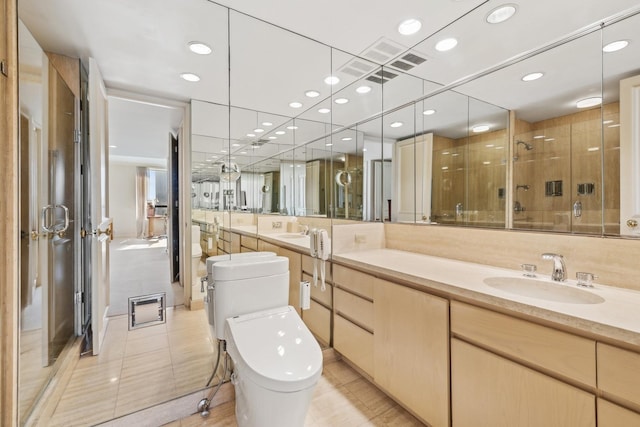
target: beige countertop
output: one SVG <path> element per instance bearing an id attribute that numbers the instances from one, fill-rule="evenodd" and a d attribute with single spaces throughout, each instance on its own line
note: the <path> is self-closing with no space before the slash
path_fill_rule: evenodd
<path id="1" fill-rule="evenodd" d="M 235 225 L 237 226 L 232 226 L 228 228 L 228 230 L 234 232 L 252 237 L 258 237 L 257 234 L 257 226 L 255 225 Z"/>
<path id="2" fill-rule="evenodd" d="M 548 301 L 543 299 L 518 295 L 489 286 L 483 280 L 490 277 L 508 277 L 519 278 L 523 277 L 520 271 L 506 269 L 390 249 L 371 250 L 340 254 L 332 257 L 334 262 L 360 269 L 371 274 L 411 283 L 418 288 L 423 287 L 428 291 L 469 302 L 474 302 L 533 317 L 557 324 L 591 336 L 595 335 L 605 339 L 640 347 L 640 292 L 607 286 L 594 283 L 594 288 L 586 290 L 603 298 L 605 302 L 594 304 L 584 304 Z M 568 286 L 577 288 L 575 281 L 571 280 L 562 283 L 552 282 L 547 274 L 537 274 L 537 279 L 549 282 L 553 286 Z"/>

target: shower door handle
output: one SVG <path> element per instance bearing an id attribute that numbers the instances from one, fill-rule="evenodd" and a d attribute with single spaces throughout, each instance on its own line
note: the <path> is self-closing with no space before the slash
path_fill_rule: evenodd
<path id="1" fill-rule="evenodd" d="M 62 237 L 68 228 L 70 223 L 69 216 L 69 210 L 66 206 L 61 204 L 55 205 L 48 205 L 42 208 L 41 215 L 41 224 L 42 228 L 46 234 L 50 236 L 56 234 L 60 237 Z M 63 209 L 64 215 L 64 222 L 61 229 L 51 223 L 51 217 L 48 213 L 49 211 L 53 211 L 58 208 Z"/>

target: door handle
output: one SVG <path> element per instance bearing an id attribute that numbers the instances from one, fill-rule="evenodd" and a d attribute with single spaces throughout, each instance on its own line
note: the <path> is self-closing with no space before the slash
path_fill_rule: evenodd
<path id="1" fill-rule="evenodd" d="M 50 237 L 56 233 L 59 237 L 62 237 L 68 228 L 70 223 L 69 214 L 69 209 L 65 205 L 59 204 L 54 205 L 48 205 L 42 208 L 41 213 L 41 226 L 46 235 Z M 51 216 L 48 211 L 53 211 L 58 208 L 62 209 L 64 213 L 64 220 L 63 224 L 61 228 L 51 224 Z M 32 238 L 37 238 L 39 234 L 32 232 Z"/>
<path id="2" fill-rule="evenodd" d="M 580 201 L 576 201 L 573 206 L 573 211 L 574 217 L 578 218 L 581 217 L 582 213 L 582 204 Z"/>

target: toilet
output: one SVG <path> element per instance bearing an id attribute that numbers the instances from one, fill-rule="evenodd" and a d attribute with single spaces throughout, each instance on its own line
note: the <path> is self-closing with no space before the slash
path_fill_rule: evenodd
<path id="1" fill-rule="evenodd" d="M 215 330 L 218 338 L 226 341 L 227 352 L 234 365 L 232 380 L 235 388 L 236 402 L 236 420 L 239 427 L 262 427 L 267 426 L 298 427 L 303 425 L 315 387 L 322 372 L 322 353 L 319 345 L 294 308 L 288 305 L 289 282 L 288 257 L 265 257 L 264 258 L 233 260 L 216 263 L 212 268 L 215 279 Z"/>
<path id="2" fill-rule="evenodd" d="M 215 307 L 214 303 L 215 299 L 215 277 L 213 273 L 213 268 L 216 263 L 233 260 L 238 261 L 263 257 L 275 257 L 277 253 L 264 251 L 262 252 L 247 252 L 221 255 L 211 256 L 206 259 L 207 283 L 205 299 L 205 309 L 209 326 L 210 337 L 214 339 L 223 339 L 223 329 L 221 330 L 220 334 L 216 334 L 215 327 Z M 222 323 L 222 328 L 225 327 Z"/>
<path id="3" fill-rule="evenodd" d="M 191 240 L 192 246 L 191 252 L 192 258 L 192 286 L 200 286 L 199 268 L 202 255 L 202 249 L 200 245 L 200 226 L 196 225 L 192 225 L 192 236 Z"/>

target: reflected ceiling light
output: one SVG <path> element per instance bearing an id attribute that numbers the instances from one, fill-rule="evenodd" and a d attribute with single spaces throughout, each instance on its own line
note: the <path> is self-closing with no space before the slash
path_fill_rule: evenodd
<path id="1" fill-rule="evenodd" d="M 478 125 L 472 128 L 472 132 L 477 133 L 479 133 L 484 132 L 489 130 L 489 125 Z"/>
<path id="2" fill-rule="evenodd" d="M 109 145 L 109 148 L 118 148 L 118 146 L 114 145 Z"/>
<path id="3" fill-rule="evenodd" d="M 600 148 L 598 147 L 590 147 L 586 150 L 590 152 L 599 151 Z"/>
<path id="4" fill-rule="evenodd" d="M 600 97 L 590 97 L 592 98 L 588 98 L 577 101 L 576 106 L 578 108 L 586 108 L 596 106 L 601 104 L 602 102 L 602 98 Z"/>
<path id="5" fill-rule="evenodd" d="M 277 137 L 275 136 L 269 136 L 268 139 L 273 140 L 277 139 Z"/>
<path id="6" fill-rule="evenodd" d="M 486 144 L 485 147 L 487 148 L 491 148 L 495 147 L 495 144 Z"/>
<path id="7" fill-rule="evenodd" d="M 362 151 L 365 152 L 367 151 L 367 148 L 363 148 Z"/>
<path id="8" fill-rule="evenodd" d="M 241 145 L 238 143 L 233 143 L 232 146 L 234 147 L 238 147 Z"/>
<path id="9" fill-rule="evenodd" d="M 288 105 L 292 108 L 300 108 L 302 107 L 302 103 L 298 102 L 292 102 Z"/>
<path id="10" fill-rule="evenodd" d="M 371 87 L 366 85 L 364 85 L 357 88 L 356 87 L 356 92 L 360 94 L 365 94 L 370 92 L 371 91 Z"/>
<path id="11" fill-rule="evenodd" d="M 266 121 L 261 123 L 263 124 L 261 125 L 268 127 L 272 126 L 273 124 L 273 123 Z"/>
<path id="12" fill-rule="evenodd" d="M 283 135 L 287 132 L 283 131 L 276 131 L 275 134 L 278 135 Z"/>
<path id="13" fill-rule="evenodd" d="M 214 160 L 212 159 L 207 159 L 204 161 L 208 162 L 212 162 Z"/>
<path id="14" fill-rule="evenodd" d="M 314 98 L 319 96 L 321 94 L 317 91 L 313 90 L 309 90 L 305 92 L 305 95 L 310 98 Z"/>
<path id="15" fill-rule="evenodd" d="M 545 74 L 541 72 L 533 72 L 522 77 L 522 81 L 523 81 L 527 82 L 536 80 L 540 78 Z"/>
<path id="16" fill-rule="evenodd" d="M 406 20 L 399 24 L 398 28 L 398 32 L 402 35 L 411 35 L 416 33 L 422 28 L 422 22 L 417 19 L 411 18 Z"/>
<path id="17" fill-rule="evenodd" d="M 340 82 L 340 79 L 336 76 L 329 76 L 324 79 L 324 82 L 329 85 L 334 85 Z"/>
<path id="18" fill-rule="evenodd" d="M 256 133 L 260 133 L 264 132 L 264 129 L 260 128 L 257 128 L 253 130 Z"/>
<path id="19" fill-rule="evenodd" d="M 454 38 L 447 38 L 442 40 L 441 40 L 436 44 L 435 49 L 441 52 L 443 52 L 448 51 L 452 49 L 457 45 L 458 41 Z"/>
<path id="20" fill-rule="evenodd" d="M 291 130 L 295 130 L 298 129 L 298 126 L 288 126 L 287 129 Z"/>
<path id="21" fill-rule="evenodd" d="M 334 144 L 330 143 L 326 143 L 325 146 L 331 146 Z"/>
<path id="22" fill-rule="evenodd" d="M 248 153 L 245 151 L 242 151 L 239 153 L 244 155 Z"/>
<path id="23" fill-rule="evenodd" d="M 608 124 L 613 123 L 613 120 L 607 120 L 603 121 L 603 124 Z"/>
<path id="24" fill-rule="evenodd" d="M 227 150 L 223 150 L 225 149 L 219 151 L 222 153 L 227 153 Z"/>
<path id="25" fill-rule="evenodd" d="M 331 110 L 327 108 L 321 108 L 317 111 L 322 114 L 326 114 L 330 112 Z"/>
<path id="26" fill-rule="evenodd" d="M 550 142 L 555 141 L 555 138 L 545 138 L 544 141 L 546 142 Z"/>
<path id="27" fill-rule="evenodd" d="M 483 165 L 488 165 L 492 163 L 489 161 L 483 161 L 483 163 L 482 161 Z"/>
<path id="28" fill-rule="evenodd" d="M 628 46 L 629 42 L 626 40 L 620 40 L 609 43 L 602 48 L 605 53 L 609 53 L 617 51 L 622 49 Z"/>
<path id="29" fill-rule="evenodd" d="M 189 82 L 196 82 L 200 81 L 200 77 L 198 75 L 191 73 L 183 73 L 179 75 L 181 76 L 180 77 Z"/>
<path id="30" fill-rule="evenodd" d="M 192 52 L 197 54 L 204 55 L 211 54 L 212 50 L 209 46 L 204 43 L 195 41 L 193 41 L 188 44 L 189 48 Z"/>
<path id="31" fill-rule="evenodd" d="M 345 141 L 350 141 L 353 139 L 350 137 L 344 137 L 340 140 Z"/>
<path id="32" fill-rule="evenodd" d="M 345 104 L 349 102 L 349 99 L 345 98 L 338 98 L 333 101 L 337 104 Z"/>
<path id="33" fill-rule="evenodd" d="M 255 137 L 256 135 L 252 133 L 247 133 L 246 136 L 249 137 Z"/>
<path id="34" fill-rule="evenodd" d="M 397 128 L 403 126 L 404 123 L 399 121 L 397 121 L 392 123 L 391 122 L 390 127 L 395 128 Z"/>
<path id="35" fill-rule="evenodd" d="M 545 135 L 537 135 L 533 136 L 533 139 L 541 139 L 545 138 Z"/>
<path id="36" fill-rule="evenodd" d="M 432 115 L 436 113 L 436 110 L 432 109 L 428 109 L 428 110 L 423 111 L 423 115 Z"/>
<path id="37" fill-rule="evenodd" d="M 608 128 L 613 128 L 620 127 L 620 126 L 619 122 L 618 124 L 613 124 L 608 126 Z"/>
<path id="38" fill-rule="evenodd" d="M 486 16 L 486 21 L 491 24 L 495 24 L 503 22 L 509 19 L 515 14 L 517 10 L 517 6 L 513 4 L 506 4 L 495 8 Z"/>

